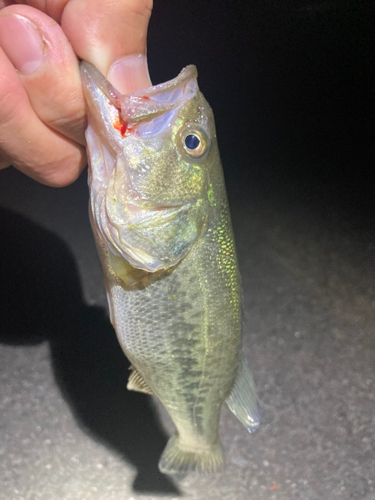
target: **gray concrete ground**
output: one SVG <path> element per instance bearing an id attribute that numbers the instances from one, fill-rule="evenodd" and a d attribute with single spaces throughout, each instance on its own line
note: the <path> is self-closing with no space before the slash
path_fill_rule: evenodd
<path id="1" fill-rule="evenodd" d="M 58 190 L 41 186 L 12 170 L 0 172 L 0 265 L 1 275 L 0 322 L 0 500 L 138 500 L 190 498 L 197 500 L 324 500 L 375 499 L 375 389 L 374 224 L 343 209 L 285 193 L 233 188 L 229 192 L 243 281 L 245 321 L 244 347 L 252 366 L 263 410 L 263 420 L 258 432 L 249 436 L 227 409 L 223 408 L 220 432 L 226 457 L 226 470 L 221 476 L 174 481 L 158 473 L 157 463 L 172 426 L 160 408 L 147 396 L 125 391 L 128 368 L 108 319 L 101 273 L 88 222 L 85 176 L 69 188 Z"/>

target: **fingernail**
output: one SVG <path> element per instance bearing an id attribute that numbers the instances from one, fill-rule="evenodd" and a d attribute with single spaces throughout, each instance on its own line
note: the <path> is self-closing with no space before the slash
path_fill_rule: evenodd
<path id="1" fill-rule="evenodd" d="M 43 40 L 38 30 L 37 26 L 23 16 L 15 15 L 10 15 L 0 18 L 0 45 L 9 59 L 17 70 L 23 74 L 28 75 L 36 71 L 42 63 L 43 55 L 47 47 L 47 42 Z"/>
<path id="2" fill-rule="evenodd" d="M 140 54 L 138 55 L 129 55 L 115 61 L 111 66 L 108 75 L 108 79 L 117 90 L 123 94 L 134 92 L 151 86 L 151 83 L 148 70 L 147 59 L 145 55 Z"/>

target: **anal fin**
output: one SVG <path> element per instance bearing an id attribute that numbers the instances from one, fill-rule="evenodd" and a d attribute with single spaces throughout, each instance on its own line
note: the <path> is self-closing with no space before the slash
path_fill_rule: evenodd
<path id="1" fill-rule="evenodd" d="M 252 375 L 248 366 L 245 358 L 243 358 L 239 366 L 236 378 L 230 394 L 227 399 L 226 402 L 229 408 L 232 412 L 250 433 L 255 431 L 259 425 L 261 417 L 261 412 Z"/>
<path id="2" fill-rule="evenodd" d="M 132 372 L 129 377 L 127 385 L 127 389 L 130 390 L 141 392 L 152 395 L 153 393 L 152 391 L 137 370 L 132 366 L 131 367 Z"/>

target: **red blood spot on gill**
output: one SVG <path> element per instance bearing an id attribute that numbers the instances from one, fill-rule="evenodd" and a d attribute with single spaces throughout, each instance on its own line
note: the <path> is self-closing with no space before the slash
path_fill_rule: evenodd
<path id="1" fill-rule="evenodd" d="M 124 138 L 128 132 L 131 132 L 132 128 L 128 126 L 128 123 L 124 120 L 122 118 L 120 112 L 121 114 L 121 109 L 115 106 L 114 105 L 113 103 L 109 101 L 109 104 L 113 106 L 118 112 L 118 115 L 113 123 L 113 127 L 120 132 L 120 133 Z"/>
<path id="2" fill-rule="evenodd" d="M 125 136 L 125 134 L 127 130 L 127 126 L 126 124 L 122 124 L 120 130 L 121 135 L 124 136 Z"/>
<path id="3" fill-rule="evenodd" d="M 127 136 L 125 135 L 132 130 L 128 125 L 128 123 L 121 118 L 121 116 L 120 116 L 118 117 L 117 117 L 115 122 L 113 122 L 113 127 L 120 132 L 120 133 L 123 137 Z"/>
<path id="4" fill-rule="evenodd" d="M 150 100 L 150 97 L 146 96 L 140 96 L 141 98 L 146 100 Z"/>

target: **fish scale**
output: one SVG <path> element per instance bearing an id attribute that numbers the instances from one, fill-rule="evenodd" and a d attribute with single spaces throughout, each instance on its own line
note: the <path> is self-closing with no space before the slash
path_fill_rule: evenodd
<path id="1" fill-rule="evenodd" d="M 241 286 L 230 216 L 212 112 L 197 86 L 195 66 L 186 67 L 174 80 L 122 97 L 92 65 L 82 62 L 81 75 L 89 110 L 89 126 L 86 134 L 90 161 L 89 175 L 91 222 L 104 275 L 112 322 L 121 346 L 133 367 L 127 388 L 153 394 L 161 401 L 176 426 L 176 435 L 170 439 L 158 465 L 163 473 L 214 472 L 221 469 L 223 460 L 218 431 L 221 405 L 225 402 L 250 433 L 258 427 L 260 416 L 253 380 L 241 351 Z M 125 116 L 129 122 L 124 134 L 118 126 Z"/>

